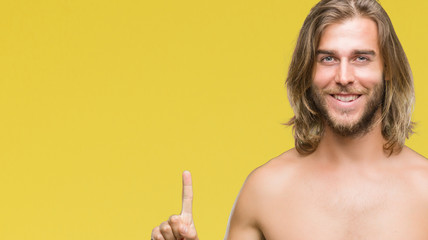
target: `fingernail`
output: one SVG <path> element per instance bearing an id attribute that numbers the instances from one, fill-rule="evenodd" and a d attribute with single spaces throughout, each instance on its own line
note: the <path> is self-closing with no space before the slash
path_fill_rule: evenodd
<path id="1" fill-rule="evenodd" d="M 181 227 L 181 229 L 182 233 L 186 234 L 187 232 L 187 227 L 183 227 L 185 226 Z"/>

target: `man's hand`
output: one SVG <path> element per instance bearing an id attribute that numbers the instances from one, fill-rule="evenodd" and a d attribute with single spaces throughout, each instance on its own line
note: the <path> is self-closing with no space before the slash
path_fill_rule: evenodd
<path id="1" fill-rule="evenodd" d="M 198 240 L 198 239 L 192 216 L 192 202 L 193 198 L 192 181 L 190 172 L 184 170 L 183 175 L 182 207 L 181 215 L 172 215 L 169 219 L 153 229 L 151 237 L 152 240 Z"/>

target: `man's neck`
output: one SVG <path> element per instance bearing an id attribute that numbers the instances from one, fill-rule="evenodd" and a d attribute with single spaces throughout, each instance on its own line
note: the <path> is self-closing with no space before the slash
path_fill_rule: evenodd
<path id="1" fill-rule="evenodd" d="M 381 133 L 381 122 L 373 126 L 370 131 L 361 136 L 355 137 L 346 137 L 339 135 L 333 131 L 330 127 L 326 127 L 325 131 L 316 151 L 314 152 L 315 156 L 322 161 L 326 161 L 331 163 L 340 164 L 350 163 L 360 165 L 370 165 L 376 162 L 380 162 L 388 157 L 383 148 L 385 141 Z"/>

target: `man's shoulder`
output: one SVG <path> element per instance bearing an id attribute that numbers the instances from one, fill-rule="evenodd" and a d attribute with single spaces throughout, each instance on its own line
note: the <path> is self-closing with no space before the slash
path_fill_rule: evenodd
<path id="1" fill-rule="evenodd" d="M 405 145 L 401 152 L 403 157 L 408 157 L 406 158 L 412 159 L 416 161 L 420 161 L 422 163 L 428 164 L 428 159 L 423 156 L 422 155 L 418 153 L 414 150 L 406 146 Z"/>
<path id="2" fill-rule="evenodd" d="M 277 189 L 284 189 L 294 181 L 295 181 L 300 169 L 302 156 L 293 148 L 270 160 L 266 163 L 252 171 L 247 178 L 244 187 L 252 189 L 259 194 L 268 194 L 278 192 Z"/>
<path id="3" fill-rule="evenodd" d="M 402 151 L 403 152 L 400 157 L 403 163 L 402 171 L 405 176 L 414 187 L 422 192 L 428 198 L 428 159 L 409 148 L 405 147 Z"/>
<path id="4" fill-rule="evenodd" d="M 412 173 L 419 172 L 420 174 L 425 175 L 428 179 L 428 159 L 423 156 L 415 151 L 408 147 L 404 147 L 402 151 L 397 157 L 404 168 L 409 170 L 411 174 Z"/>

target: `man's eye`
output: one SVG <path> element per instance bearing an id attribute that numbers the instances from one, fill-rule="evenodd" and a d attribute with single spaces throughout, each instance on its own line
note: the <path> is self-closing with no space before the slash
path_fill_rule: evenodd
<path id="1" fill-rule="evenodd" d="M 330 56 L 329 56 L 322 58 L 321 61 L 324 62 L 333 62 L 334 60 L 334 58 Z"/>
<path id="2" fill-rule="evenodd" d="M 362 62 L 370 60 L 366 57 L 360 56 L 355 59 L 360 62 Z"/>

